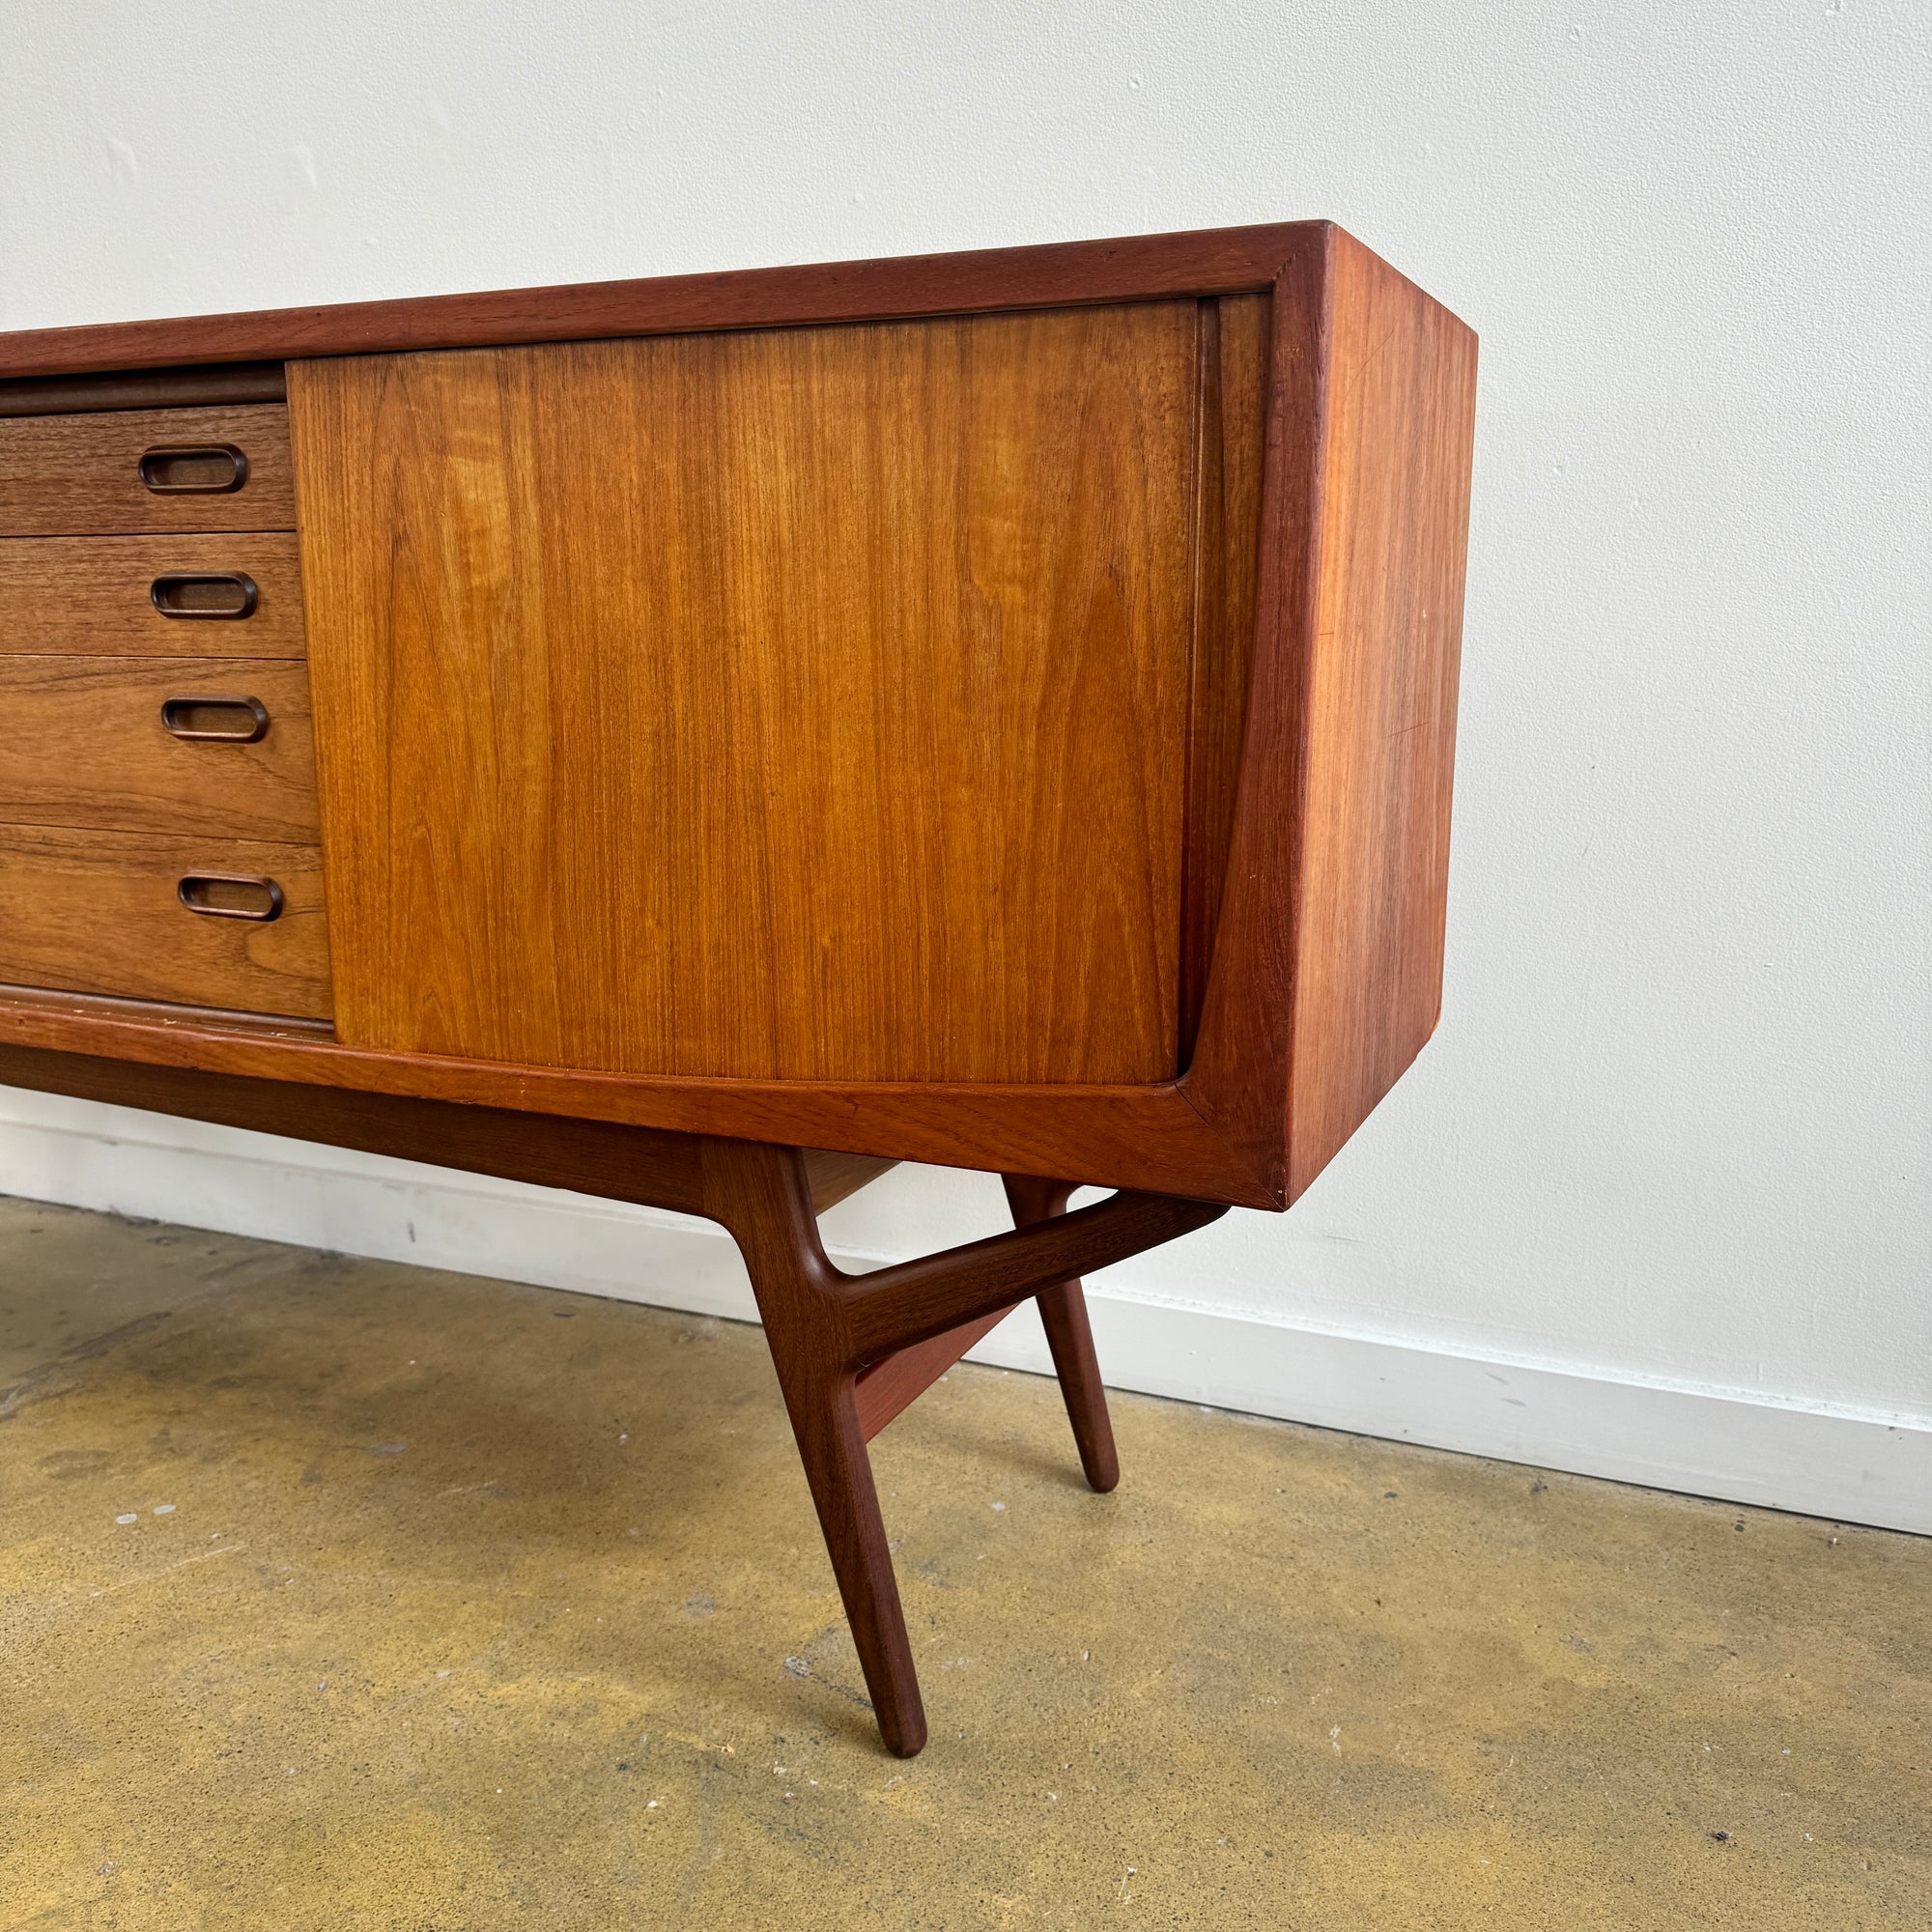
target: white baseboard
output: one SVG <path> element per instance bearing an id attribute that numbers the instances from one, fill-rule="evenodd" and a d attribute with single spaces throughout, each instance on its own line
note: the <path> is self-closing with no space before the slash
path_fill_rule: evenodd
<path id="1" fill-rule="evenodd" d="M 1743 1398 L 1716 1391 L 1610 1378 L 1325 1331 L 1110 1291 L 1104 1281 L 1088 1291 L 1100 1359 L 1111 1386 L 1577 1473 L 1902 1530 L 1932 1534 L 1932 1429 L 1911 1420 Z M 0 1106 L 0 1192 L 736 1319 L 756 1319 L 735 1246 L 719 1229 L 686 1217 L 116 1109 L 17 1094 L 18 1109 Z M 1025 1308 L 973 1351 L 973 1359 L 1041 1373 L 1049 1363 L 1037 1318 Z M 849 1266 L 891 1258 L 834 1251 Z"/>

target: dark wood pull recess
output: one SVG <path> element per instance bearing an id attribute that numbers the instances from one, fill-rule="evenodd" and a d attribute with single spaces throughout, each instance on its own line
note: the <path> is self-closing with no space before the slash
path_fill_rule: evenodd
<path id="1" fill-rule="evenodd" d="M 259 606 L 259 588 L 252 578 L 242 572 L 201 573 L 175 572 L 155 577 L 150 591 L 152 606 L 165 618 L 237 620 L 251 617 Z"/>
<path id="2" fill-rule="evenodd" d="M 245 696 L 176 696 L 163 700 L 159 718 L 164 729 L 181 741 L 245 744 L 258 742 L 267 735 L 270 723 L 270 713 L 257 697 Z"/>
<path id="3" fill-rule="evenodd" d="M 283 890 L 273 879 L 267 876 L 198 871 L 182 876 L 176 893 L 180 902 L 186 910 L 199 915 L 262 923 L 270 923 L 280 917 L 285 903 Z"/>
<path id="4" fill-rule="evenodd" d="M 138 470 L 142 482 L 149 492 L 159 495 L 219 495 L 241 490 L 248 476 L 248 458 L 240 448 L 224 442 L 149 449 L 139 458 Z"/>

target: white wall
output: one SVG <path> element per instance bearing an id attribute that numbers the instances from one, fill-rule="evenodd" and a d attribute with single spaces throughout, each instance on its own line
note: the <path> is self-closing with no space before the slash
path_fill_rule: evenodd
<path id="1" fill-rule="evenodd" d="M 1932 17 L 1916 0 L 1476 9 L 1449 0 L 1325 5 L 725 5 L 338 0 L 297 7 L 120 3 L 0 13 L 0 326 L 18 327 L 1333 215 L 1479 329 L 1483 358 L 1445 1022 L 1424 1058 L 1288 1220 L 1242 1213 L 1109 1278 L 1117 1302 L 1185 1304 L 1207 1362 L 1195 1393 L 1376 1429 L 1408 1426 L 1434 1398 L 1340 1395 L 1306 1363 L 1434 1362 L 1446 1413 L 1418 1435 L 1628 1474 L 1613 1438 L 1651 1442 L 1657 1480 L 1932 1527 L 1932 1462 L 1899 1463 L 1932 1438 L 1932 1239 L 1928 1239 L 1928 511 Z M 290 1195 L 298 1153 L 156 1123 L 15 1094 L 0 1097 L 0 1186 L 379 1249 L 402 1238 L 396 1202 L 433 1193 L 354 1182 L 340 1156 Z M 895 1255 L 987 1229 L 996 1210 L 988 1182 L 913 1174 L 839 1212 L 848 1246 Z M 588 1259 L 546 1277 L 701 1302 L 691 1235 L 596 1214 L 574 1222 Z M 555 1221 L 497 1189 L 491 1239 L 472 1257 L 460 1205 L 438 1256 L 543 1273 Z M 1455 1396 L 1474 1362 L 1554 1377 L 1541 1433 Z M 1647 1419 L 1641 1386 L 1729 1405 L 1705 1448 Z M 1256 1332 L 1321 1335 L 1252 1385 Z M 1800 1471 L 1763 1486 L 1765 1418 Z"/>

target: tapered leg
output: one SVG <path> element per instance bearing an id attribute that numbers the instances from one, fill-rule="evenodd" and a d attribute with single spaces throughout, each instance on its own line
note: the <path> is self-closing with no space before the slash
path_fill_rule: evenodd
<path id="1" fill-rule="evenodd" d="M 854 1391 L 854 1374 L 841 1357 L 838 1314 L 810 1262 L 818 1252 L 809 1187 L 802 1159 L 795 1151 L 719 1141 L 707 1149 L 707 1180 L 714 1213 L 731 1229 L 744 1255 L 802 1460 L 883 1741 L 894 1755 L 911 1758 L 927 1741 L 925 1717 Z"/>
<path id="2" fill-rule="evenodd" d="M 918 1392 L 905 1379 L 874 1375 L 862 1397 L 859 1378 L 911 1355 L 913 1382 L 937 1375 L 1001 1314 L 1030 1297 L 1038 1298 L 1087 1476 L 1096 1491 L 1113 1488 L 1119 1470 L 1078 1276 L 1208 1222 L 1225 1210 L 1219 1205 L 1124 1192 L 1068 1215 L 1069 1184 L 1013 1177 L 1006 1180 L 1017 1226 L 1014 1232 L 859 1275 L 845 1275 L 829 1262 L 818 1236 L 809 1157 L 797 1149 L 704 1138 L 697 1190 L 701 1211 L 729 1229 L 743 1254 L 884 1743 L 896 1756 L 914 1756 L 927 1738 L 921 1695 L 866 1445 L 868 1412 L 875 1431 Z"/>
<path id="3" fill-rule="evenodd" d="M 795 1350 L 774 1339 L 773 1349 L 800 1453 L 883 1740 L 895 1757 L 916 1756 L 927 1740 L 926 1720 L 868 1456 L 848 1375 L 830 1385 L 806 1386 Z"/>
<path id="4" fill-rule="evenodd" d="M 1086 1477 L 1094 1492 L 1109 1492 L 1119 1484 L 1119 1461 L 1081 1282 L 1071 1278 L 1038 1292 L 1037 1300 Z M 1002 1178 L 1016 1226 L 1025 1227 L 1065 1211 L 1073 1184 L 1010 1175 Z"/>

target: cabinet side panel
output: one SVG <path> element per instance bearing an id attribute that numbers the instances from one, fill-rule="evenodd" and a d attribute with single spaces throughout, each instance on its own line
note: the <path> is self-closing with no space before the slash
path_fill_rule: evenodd
<path id="1" fill-rule="evenodd" d="M 1306 701 L 1290 1127 L 1290 1198 L 1314 1178 L 1420 1051 L 1439 1015 L 1452 778 L 1473 424 L 1476 339 L 1462 323 L 1353 240 L 1337 232 L 1333 261 L 1328 412 L 1317 604 Z"/>
<path id="2" fill-rule="evenodd" d="M 1188 694 L 1187 609 L 1198 325 L 1194 302 L 965 319 L 359 358 L 292 365 L 290 380 L 341 1038 L 354 1045 L 623 1072 L 821 1080 L 1151 1082 L 1175 1073 Z"/>

